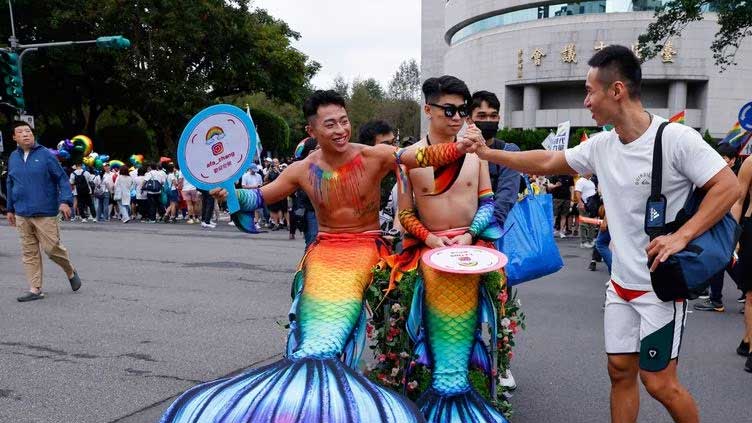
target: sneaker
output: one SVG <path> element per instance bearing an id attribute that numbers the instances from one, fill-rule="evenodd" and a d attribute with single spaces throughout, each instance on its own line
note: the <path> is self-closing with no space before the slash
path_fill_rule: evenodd
<path id="1" fill-rule="evenodd" d="M 511 391 L 516 389 L 516 382 L 511 372 L 508 368 L 504 373 L 499 375 L 499 385 L 504 387 Z"/>
<path id="2" fill-rule="evenodd" d="M 155 224 L 158 222 L 155 220 L 148 220 L 148 222 L 147 223 L 151 224 Z"/>
<path id="3" fill-rule="evenodd" d="M 192 218 L 190 218 L 186 220 L 186 224 L 194 224 L 194 222 Z"/>
<path id="4" fill-rule="evenodd" d="M 562 239 L 566 238 L 566 235 L 562 232 L 559 233 L 559 238 Z"/>
<path id="5" fill-rule="evenodd" d="M 556 230 L 553 231 L 553 236 L 556 237 L 558 237 L 560 235 L 560 231 Z"/>
<path id="6" fill-rule="evenodd" d="M 750 344 L 742 340 L 736 350 L 736 351 L 738 355 L 747 357 L 750 356 Z"/>
<path id="7" fill-rule="evenodd" d="M 709 288 L 706 288 L 701 295 L 698 296 L 699 299 L 709 299 L 709 297 L 710 293 Z"/>
<path id="8" fill-rule="evenodd" d="M 591 249 L 594 247 L 594 242 L 592 241 L 590 241 L 585 243 L 586 244 L 586 248 Z"/>
<path id="9" fill-rule="evenodd" d="M 97 223 L 98 221 L 99 220 L 95 218 L 91 220 L 92 222 Z"/>
<path id="10" fill-rule="evenodd" d="M 747 359 L 745 365 L 745 371 L 752 373 L 752 355 L 750 355 Z"/>
<path id="11" fill-rule="evenodd" d="M 590 265 L 589 263 L 588 269 L 591 271 L 596 271 L 596 262 L 595 260 L 591 260 Z"/>
<path id="12" fill-rule="evenodd" d="M 211 225 L 206 223 L 202 221 L 201 223 L 201 227 L 204 228 L 211 228 Z"/>
<path id="13" fill-rule="evenodd" d="M 260 225 L 259 224 L 255 224 L 255 226 L 256 230 L 260 230 L 262 229 Z"/>
<path id="14" fill-rule="evenodd" d="M 45 294 L 42 292 L 36 293 L 30 292 L 28 292 L 22 296 L 18 297 L 17 300 L 19 302 L 27 302 L 35 300 L 37 300 L 45 298 Z"/>
<path id="15" fill-rule="evenodd" d="M 693 309 L 700 311 L 707 311 L 724 312 L 725 310 L 723 303 L 717 303 L 708 299 L 701 302 L 693 304 Z"/>
<path id="16" fill-rule="evenodd" d="M 746 296 L 743 292 L 740 297 L 737 300 L 738 303 L 742 303 L 742 304 L 746 302 Z"/>
<path id="17" fill-rule="evenodd" d="M 229 224 L 227 225 L 231 226 L 235 226 L 235 223 L 232 221 L 231 221 L 227 223 Z"/>
<path id="18" fill-rule="evenodd" d="M 76 270 L 73 275 L 69 280 L 71 287 L 74 292 L 80 289 L 81 285 L 81 280 Z"/>

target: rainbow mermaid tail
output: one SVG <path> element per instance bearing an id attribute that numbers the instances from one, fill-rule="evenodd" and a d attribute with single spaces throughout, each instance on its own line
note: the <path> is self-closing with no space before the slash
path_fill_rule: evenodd
<path id="1" fill-rule="evenodd" d="M 161 422 L 203 423 L 278 422 L 418 422 L 424 420 L 415 406 L 406 399 L 372 383 L 354 369 L 365 344 L 365 310 L 363 304 L 364 292 L 371 280 L 372 270 L 384 252 L 377 234 L 320 234 L 315 244 L 310 247 L 293 284 L 294 300 L 290 315 L 291 330 L 287 346 L 287 357 L 270 365 L 234 377 L 206 383 L 188 390 L 173 403 L 162 418 Z"/>
<path id="2" fill-rule="evenodd" d="M 496 316 L 495 309 L 487 291 L 481 283 L 480 275 L 463 275 L 440 272 L 421 264 L 422 278 L 417 282 L 407 326 L 409 335 L 416 344 L 415 351 L 419 363 L 432 367 L 432 385 L 419 399 L 417 403 L 420 410 L 429 422 L 507 422 L 504 416 L 471 387 L 468 376 L 470 364 L 481 369 L 490 375 L 492 367 L 491 358 L 481 336 L 481 323 L 486 322 L 491 330 L 491 338 L 495 340 Z M 492 385 L 491 393 L 496 391 Z"/>

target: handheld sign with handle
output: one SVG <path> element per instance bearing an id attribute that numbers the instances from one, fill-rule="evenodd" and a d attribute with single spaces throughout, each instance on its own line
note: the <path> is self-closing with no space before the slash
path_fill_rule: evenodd
<path id="1" fill-rule="evenodd" d="M 468 274 L 481 274 L 490 272 L 501 268 L 507 263 L 508 259 L 504 254 L 493 249 L 480 246 L 474 246 L 453 246 L 443 247 L 426 251 L 422 257 L 423 262 L 428 266 L 441 271 L 449 273 Z"/>
<path id="2" fill-rule="evenodd" d="M 255 156 L 257 133 L 253 123 L 243 110 L 235 106 L 223 104 L 208 107 L 192 118 L 183 131 L 178 145 L 178 163 L 185 179 L 199 189 L 207 191 L 216 188 L 224 188 L 228 192 L 227 205 L 233 221 L 240 230 L 250 233 L 257 233 L 252 215 L 249 220 L 247 214 L 241 211 L 234 184 L 251 165 Z"/>

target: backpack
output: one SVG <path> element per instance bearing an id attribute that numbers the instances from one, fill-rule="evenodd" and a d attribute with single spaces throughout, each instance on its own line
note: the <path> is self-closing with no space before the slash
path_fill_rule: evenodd
<path id="1" fill-rule="evenodd" d="M 146 181 L 143 185 L 141 191 L 152 195 L 161 194 L 162 190 L 162 184 L 156 179 L 153 178 Z"/>
<path id="2" fill-rule="evenodd" d="M 90 186 L 83 172 L 80 174 L 74 174 L 74 186 L 76 187 L 77 195 L 86 195 L 91 193 Z"/>
<path id="3" fill-rule="evenodd" d="M 104 184 L 105 184 L 104 179 L 104 175 L 102 175 L 97 183 L 94 185 L 93 194 L 95 197 L 100 198 L 104 195 L 105 191 Z"/>

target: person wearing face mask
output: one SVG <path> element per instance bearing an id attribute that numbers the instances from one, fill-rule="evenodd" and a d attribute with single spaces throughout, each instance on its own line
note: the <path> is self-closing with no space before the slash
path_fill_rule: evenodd
<path id="1" fill-rule="evenodd" d="M 521 151 L 516 144 L 506 142 L 496 138 L 500 122 L 500 101 L 494 93 L 487 91 L 478 91 L 473 94 L 470 107 L 471 121 L 481 130 L 483 137 L 486 141 L 486 145 L 493 149 L 509 151 Z M 495 197 L 494 216 L 500 227 L 504 227 L 505 220 L 512 207 L 517 201 L 520 184 L 520 173 L 508 167 L 489 162 L 489 172 L 491 179 L 491 184 Z"/>
<path id="2" fill-rule="evenodd" d="M 509 151 L 521 151 L 516 144 L 506 142 L 496 138 L 500 122 L 500 101 L 494 93 L 487 91 L 477 91 L 472 96 L 470 106 L 470 120 L 480 129 L 487 146 L 493 149 Z M 511 209 L 517 201 L 521 182 L 521 174 L 515 170 L 502 165 L 488 162 L 488 166 L 491 182 L 491 186 L 494 193 L 494 217 L 500 227 L 504 227 L 505 221 Z M 499 374 L 499 384 L 512 390 L 516 389 L 516 383 L 510 369 Z M 497 240 L 495 247 L 501 251 L 501 240 Z"/>

